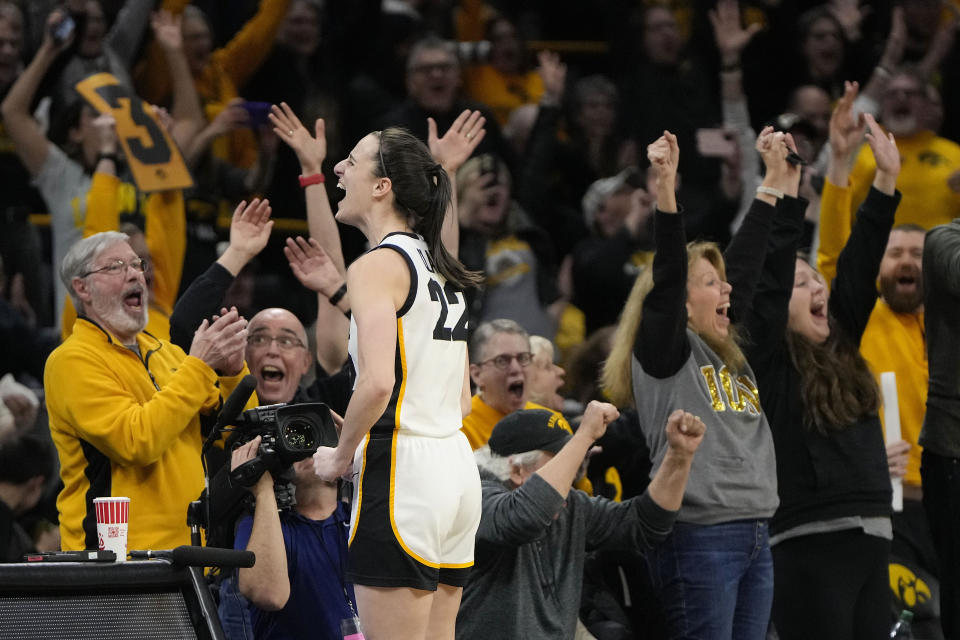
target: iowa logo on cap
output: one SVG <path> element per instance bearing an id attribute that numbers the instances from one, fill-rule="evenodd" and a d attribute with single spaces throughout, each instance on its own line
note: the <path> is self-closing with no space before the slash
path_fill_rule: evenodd
<path id="1" fill-rule="evenodd" d="M 571 434 L 573 433 L 572 429 L 564 417 L 560 413 L 554 412 L 548 420 L 547 425 L 550 428 L 559 428 Z"/>

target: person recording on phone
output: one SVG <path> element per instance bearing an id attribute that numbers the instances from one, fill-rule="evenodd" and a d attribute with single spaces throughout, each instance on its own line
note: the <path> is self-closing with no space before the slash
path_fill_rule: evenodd
<path id="1" fill-rule="evenodd" d="M 265 471 L 252 489 L 256 502 L 254 514 L 239 520 L 234 548 L 256 552 L 257 562 L 252 568 L 238 569 L 238 590 L 249 602 L 248 609 L 255 638 L 259 639 L 278 638 L 316 638 L 326 640 L 341 640 L 340 622 L 355 616 L 353 587 L 346 580 L 348 511 L 345 504 L 338 497 L 338 482 L 325 482 L 314 473 L 312 457 L 293 464 L 296 501 L 295 509 L 279 511 L 271 471 Z M 231 467 L 235 468 L 257 455 L 261 440 L 260 436 L 233 450 Z"/>
<path id="2" fill-rule="evenodd" d="M 53 120 L 66 111 L 72 111 L 80 98 L 74 89 L 76 84 L 91 75 L 102 72 L 108 72 L 127 88 L 133 87 L 129 71 L 140 51 L 140 46 L 152 12 L 156 3 L 152 0 L 128 0 L 122 4 L 111 27 L 102 0 L 67 0 L 58 12 L 59 18 L 48 25 L 48 31 L 57 46 L 69 45 L 66 56 L 60 61 L 51 76 L 54 80 L 50 94 L 52 98 L 51 113 Z"/>
<path id="3" fill-rule="evenodd" d="M 236 202 L 248 198 L 253 194 L 263 192 L 272 179 L 277 149 L 277 138 L 266 125 L 265 104 L 245 101 L 237 96 L 226 103 L 184 147 L 184 158 L 194 177 L 195 184 L 186 194 L 187 226 L 187 249 L 184 264 L 181 293 L 196 279 L 217 256 L 216 248 L 221 236 L 217 221 L 218 216 Z M 252 129 L 259 144 L 249 146 L 256 149 L 255 159 L 251 167 L 235 166 L 217 154 L 217 142 L 229 134 Z"/>
<path id="4" fill-rule="evenodd" d="M 187 351 L 143 331 L 148 316 L 144 264 L 131 247 L 126 234 L 108 230 L 76 242 L 63 259 L 59 274 L 79 313 L 72 335 L 49 356 L 43 377 L 52 438 L 60 457 L 60 473 L 64 486 L 57 499 L 63 550 L 98 549 L 93 498 L 122 495 L 131 498 L 128 549 L 168 549 L 192 542 L 186 520 L 188 503 L 198 498 L 205 484 L 200 455 L 202 439 L 200 415 L 215 412 L 248 371 L 243 361 L 247 322 L 233 308 L 199 324 Z"/>

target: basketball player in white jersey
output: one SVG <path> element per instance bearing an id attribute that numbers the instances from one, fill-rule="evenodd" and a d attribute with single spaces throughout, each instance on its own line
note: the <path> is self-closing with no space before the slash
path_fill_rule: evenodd
<path id="1" fill-rule="evenodd" d="M 451 180 L 424 144 L 403 129 L 388 129 L 366 135 L 334 170 L 345 193 L 335 218 L 364 232 L 372 249 L 352 263 L 346 279 L 352 311 L 349 350 L 358 375 L 337 448 L 320 448 L 315 455 L 315 469 L 320 476 L 331 481 L 352 469 L 355 487 L 351 523 L 348 579 L 354 583 L 362 628 L 368 640 L 452 638 L 463 585 L 473 561 L 474 539 L 480 516 L 480 482 L 469 444 L 459 429 L 464 410 L 469 411 L 466 310 L 462 288 L 479 283 L 479 274 L 468 271 L 443 245 L 444 215 L 451 206 Z M 439 142 L 431 121 L 431 143 L 438 157 L 467 156 L 482 136 L 483 118 L 465 112 Z"/>

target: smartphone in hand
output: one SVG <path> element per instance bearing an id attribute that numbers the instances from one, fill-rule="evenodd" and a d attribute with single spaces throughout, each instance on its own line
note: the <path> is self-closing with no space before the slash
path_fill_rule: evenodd
<path id="1" fill-rule="evenodd" d="M 69 14 L 64 14 L 62 18 L 50 27 L 50 34 L 55 45 L 60 46 L 72 36 L 75 30 L 76 26 L 75 22 Z"/>
<path id="2" fill-rule="evenodd" d="M 267 102 L 243 101 L 240 106 L 246 110 L 248 114 L 248 125 L 252 128 L 256 129 L 263 125 L 269 123 L 268 116 L 271 110 L 271 103 Z"/>
<path id="3" fill-rule="evenodd" d="M 696 131 L 696 141 L 698 154 L 704 157 L 730 158 L 737 152 L 734 134 L 722 128 L 701 128 Z"/>

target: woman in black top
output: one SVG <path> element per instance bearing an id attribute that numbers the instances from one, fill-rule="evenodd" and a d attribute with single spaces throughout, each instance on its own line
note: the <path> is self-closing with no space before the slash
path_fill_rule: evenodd
<path id="1" fill-rule="evenodd" d="M 750 338 L 746 354 L 756 374 L 762 405 L 769 418 L 776 450 L 780 506 L 771 523 L 775 579 L 773 618 L 781 639 L 804 638 L 882 638 L 888 627 L 887 561 L 892 533 L 890 521 L 891 489 L 878 409 L 880 396 L 873 377 L 858 351 L 861 337 L 876 300 L 876 277 L 899 199 L 895 186 L 900 164 L 895 142 L 867 114 L 868 140 L 877 159 L 877 174 L 867 200 L 861 206 L 848 242 L 840 257 L 830 300 L 822 276 L 796 253 L 806 203 L 789 194 L 782 197 L 768 242 L 764 268 L 746 325 Z M 785 170 L 793 172 L 794 186 L 800 182 L 800 170 L 783 162 Z"/>

